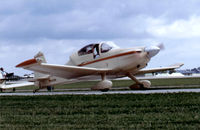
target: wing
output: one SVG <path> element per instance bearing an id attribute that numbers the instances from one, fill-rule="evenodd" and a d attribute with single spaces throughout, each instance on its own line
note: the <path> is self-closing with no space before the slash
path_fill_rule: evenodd
<path id="1" fill-rule="evenodd" d="M 173 65 L 172 65 L 168 67 L 164 67 L 149 69 L 144 69 L 139 71 L 134 75 L 141 75 L 147 73 L 153 73 L 165 71 L 169 70 L 173 70 L 179 68 L 185 64 L 181 63 L 178 63 Z"/>
<path id="2" fill-rule="evenodd" d="M 35 71 L 41 73 L 47 74 L 59 77 L 67 79 L 71 79 L 86 76 L 91 75 L 95 75 L 111 71 L 112 70 L 105 69 L 101 68 L 103 69 L 96 68 L 82 67 L 66 65 L 60 65 L 54 64 L 40 63 L 42 62 L 35 60 L 37 59 L 33 59 L 23 62 L 16 66 L 17 67 L 21 67 L 28 70 Z"/>
<path id="3" fill-rule="evenodd" d="M 1 84 L 0 88 L 3 89 L 17 88 L 27 86 L 32 86 L 35 84 L 32 82 L 24 82 L 20 83 L 16 83 L 7 85 L 8 84 Z"/>

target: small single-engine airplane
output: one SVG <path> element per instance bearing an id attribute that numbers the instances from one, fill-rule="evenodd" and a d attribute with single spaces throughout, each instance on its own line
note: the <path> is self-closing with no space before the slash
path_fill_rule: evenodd
<path id="1" fill-rule="evenodd" d="M 84 81 L 101 79 L 102 80 L 90 89 L 95 90 L 108 91 L 112 86 L 112 82 L 109 80 L 117 78 L 128 77 L 135 81 L 135 84 L 131 85 L 129 89 L 141 89 L 148 88 L 152 85 L 150 81 L 146 80 L 139 81 L 135 76 L 140 75 L 147 73 L 151 73 L 169 70 L 173 70 L 182 66 L 184 64 L 177 64 L 167 67 L 158 68 L 150 69 L 144 69 L 147 65 L 151 58 L 157 54 L 161 50 L 163 45 L 146 47 L 139 47 L 123 49 L 118 48 L 108 43 L 93 43 L 95 44 L 90 44 L 82 48 L 77 52 L 73 53 L 70 57 L 68 62 L 65 65 L 51 64 L 46 63 L 43 53 L 39 52 L 34 58 L 23 62 L 17 65 L 16 67 L 20 67 L 25 69 L 30 70 L 35 72 L 35 78 L 31 80 L 41 89 L 42 88 L 59 84 L 64 84 L 77 82 Z"/>
<path id="2" fill-rule="evenodd" d="M 5 72 L 3 68 L 0 68 L 0 92 L 2 92 L 7 89 L 13 89 L 14 92 L 16 88 L 20 87 L 29 86 L 33 86 L 34 84 L 33 82 L 29 82 L 25 80 L 21 80 L 20 77 L 15 76 L 14 73 L 7 73 L 6 70 Z"/>

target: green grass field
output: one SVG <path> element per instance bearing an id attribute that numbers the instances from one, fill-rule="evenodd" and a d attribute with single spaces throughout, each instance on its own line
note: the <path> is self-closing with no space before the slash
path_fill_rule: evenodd
<path id="1" fill-rule="evenodd" d="M 114 95 L 89 95 L 83 96 L 79 95 L 41 96 L 0 96 L 0 129 L 200 129 L 200 93 L 181 93 L 179 94 L 150 94 L 144 95 L 140 94 Z"/>
<path id="2" fill-rule="evenodd" d="M 186 87 L 190 85 L 199 85 L 200 88 L 200 78 L 193 78 L 191 79 L 154 79 L 150 80 L 152 84 L 152 86 L 179 86 Z M 68 89 L 75 88 L 90 88 L 99 82 L 97 81 L 87 81 L 87 82 L 71 83 L 73 84 L 59 85 L 55 86 L 55 89 L 63 89 L 70 88 Z M 113 87 L 127 87 L 133 84 L 134 82 L 131 80 L 113 80 Z M 32 90 L 36 88 L 37 87 L 31 86 L 33 87 L 28 87 L 16 88 L 20 90 L 30 89 L 29 90 L 31 89 Z"/>

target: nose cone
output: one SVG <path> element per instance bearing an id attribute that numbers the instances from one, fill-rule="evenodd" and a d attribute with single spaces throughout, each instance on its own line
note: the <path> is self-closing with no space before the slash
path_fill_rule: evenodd
<path id="1" fill-rule="evenodd" d="M 146 53 L 147 51 L 147 55 L 150 59 L 151 58 L 157 54 L 159 53 L 160 49 L 159 47 L 155 46 L 149 46 L 151 47 L 146 47 L 145 50 Z"/>

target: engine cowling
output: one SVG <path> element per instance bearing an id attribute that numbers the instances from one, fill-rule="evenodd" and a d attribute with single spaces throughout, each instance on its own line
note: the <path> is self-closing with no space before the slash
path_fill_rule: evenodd
<path id="1" fill-rule="evenodd" d="M 109 80 L 105 80 L 101 81 L 91 88 L 93 90 L 98 90 L 105 91 L 109 90 L 112 86 L 112 82 Z"/>

